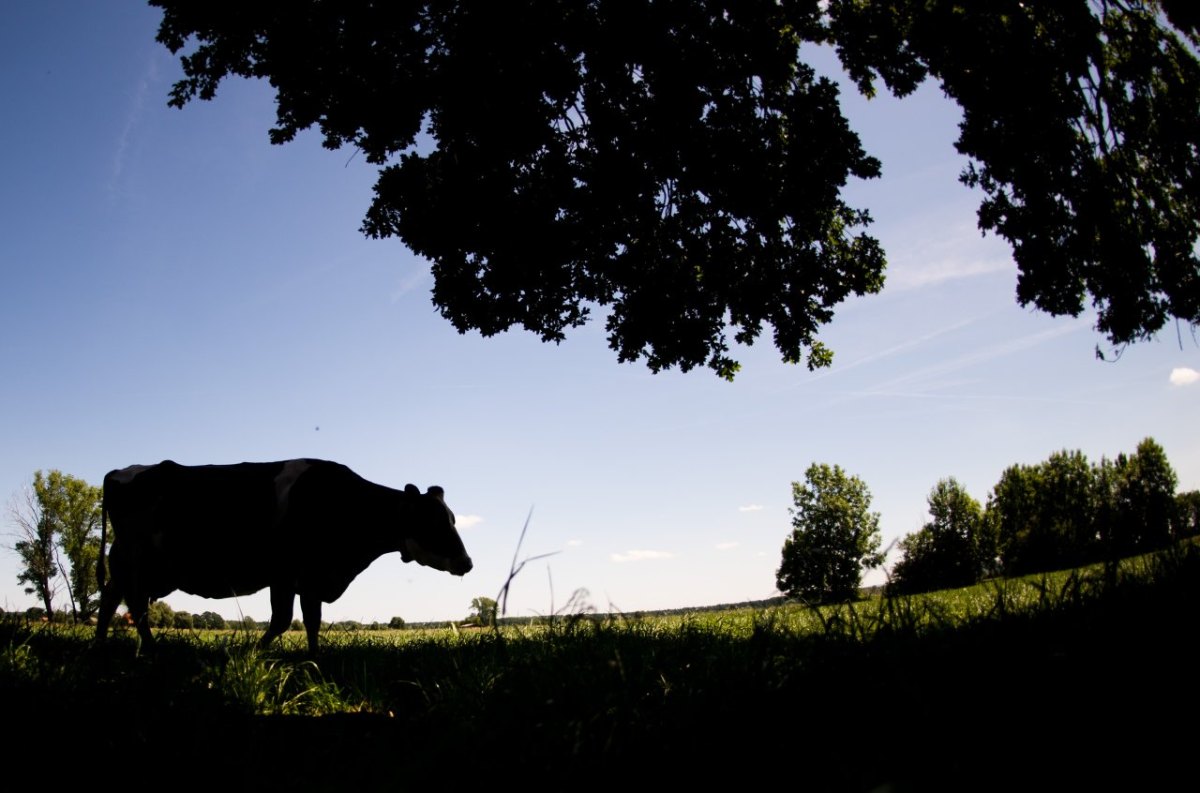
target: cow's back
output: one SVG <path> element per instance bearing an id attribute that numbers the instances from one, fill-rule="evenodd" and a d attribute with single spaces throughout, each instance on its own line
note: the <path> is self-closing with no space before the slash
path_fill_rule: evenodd
<path id="1" fill-rule="evenodd" d="M 112 473 L 105 478 L 105 504 L 114 528 L 114 553 L 129 554 L 137 572 L 154 597 L 160 597 L 176 589 L 207 597 L 225 597 L 257 591 L 268 585 L 283 539 L 279 518 L 277 480 L 287 467 L 304 461 L 198 466 L 185 466 L 167 461 L 132 472 L 132 468 Z"/>

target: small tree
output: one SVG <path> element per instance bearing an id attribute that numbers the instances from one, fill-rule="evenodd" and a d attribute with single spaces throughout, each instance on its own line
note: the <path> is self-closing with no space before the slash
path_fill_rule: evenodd
<path id="1" fill-rule="evenodd" d="M 95 572 L 98 555 L 101 489 L 91 486 L 84 480 L 53 470 L 47 473 L 35 472 L 32 485 L 15 497 L 9 509 L 10 518 L 17 527 L 19 539 L 13 547 L 23 562 L 23 568 L 18 574 L 18 581 L 26 586 L 25 593 L 37 595 L 48 613 L 52 613 L 52 601 L 59 587 L 58 576 L 66 582 L 72 617 L 77 621 L 83 621 L 95 611 L 97 586 Z"/>
<path id="2" fill-rule="evenodd" d="M 165 602 L 160 600 L 150 603 L 148 611 L 148 618 L 150 626 L 154 628 L 160 628 L 173 627 L 175 622 L 175 611 Z"/>
<path id="3" fill-rule="evenodd" d="M 814 463 L 807 470 L 805 483 L 793 482 L 792 534 L 784 543 L 781 564 L 777 572 L 777 586 L 784 594 L 816 602 L 848 601 L 856 598 L 863 569 L 876 567 L 884 561 L 880 549 L 879 515 L 869 511 L 871 497 L 867 486 L 857 476 L 848 476 L 840 467 Z"/>
<path id="4" fill-rule="evenodd" d="M 1082 452 L 1062 450 L 1051 454 L 1047 460 L 1035 465 L 1014 465 L 1004 471 L 988 500 L 989 521 L 995 526 L 1004 573 L 1009 576 L 1067 568 L 1096 558 L 1103 517 L 1097 507 L 1104 499 L 1098 495 L 1104 488 L 1105 476 L 1090 465 Z"/>
<path id="5" fill-rule="evenodd" d="M 497 613 L 497 602 L 493 599 L 481 596 L 473 599 L 471 603 L 471 612 L 466 621 L 474 624 L 483 626 L 494 625 Z"/>
<path id="6" fill-rule="evenodd" d="M 34 474 L 33 489 L 43 512 L 53 524 L 53 529 L 70 569 L 63 572 L 69 583 L 68 591 L 74 618 L 78 621 L 86 620 L 98 607 L 96 571 L 99 549 L 102 489 L 89 484 L 84 480 L 56 470 L 45 473 L 39 471 Z"/>
<path id="7" fill-rule="evenodd" d="M 1173 524 L 1173 536 L 1178 539 L 1194 536 L 1200 533 L 1200 491 L 1193 490 L 1177 494 L 1176 499 L 1176 512 Z"/>
<path id="8" fill-rule="evenodd" d="M 211 611 L 206 611 L 198 615 L 195 615 L 193 620 L 195 627 L 201 629 L 220 630 L 226 628 L 226 621 L 221 615 Z"/>
<path id="9" fill-rule="evenodd" d="M 406 624 L 404 619 L 398 616 L 393 616 L 388 623 L 388 627 L 392 629 L 403 629 Z"/>
<path id="10" fill-rule="evenodd" d="M 53 600 L 57 590 L 56 580 L 60 570 L 57 564 L 53 522 L 39 503 L 32 489 L 26 487 L 15 497 L 9 508 L 10 518 L 17 528 L 19 538 L 13 546 L 23 565 L 17 576 L 18 582 L 24 585 L 24 593 L 38 596 L 46 615 L 53 615 Z"/>
<path id="11" fill-rule="evenodd" d="M 1176 491 L 1177 477 L 1162 447 L 1151 438 L 1145 438 L 1123 468 L 1118 487 L 1118 505 L 1116 509 L 1118 548 L 1127 553 L 1142 552 L 1162 547 L 1171 540 L 1171 525 L 1177 514 Z"/>
<path id="12" fill-rule="evenodd" d="M 978 502 L 968 494 L 963 486 L 952 477 L 938 482 L 928 496 L 929 512 L 932 519 L 917 532 L 904 538 L 900 543 L 903 556 L 893 569 L 889 589 L 897 593 L 910 593 L 965 586 L 978 582 L 990 566 L 992 551 L 986 537 L 982 510 Z"/>

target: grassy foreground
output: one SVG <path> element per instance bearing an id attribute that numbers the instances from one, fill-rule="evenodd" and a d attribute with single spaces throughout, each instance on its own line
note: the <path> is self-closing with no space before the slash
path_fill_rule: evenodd
<path id="1" fill-rule="evenodd" d="M 47 782 L 107 778 L 139 788 L 164 785 L 244 790 L 457 789 L 518 786 L 540 790 L 644 789 L 653 782 L 709 790 L 729 785 L 794 790 L 1073 790 L 1126 784 L 1149 790 L 1190 778 L 1195 761 L 1197 686 L 1191 647 L 1200 627 L 1200 553 L 1190 549 L 1105 570 L 1099 568 L 910 598 L 876 599 L 841 608 L 785 607 L 630 620 L 579 615 L 554 625 L 473 632 L 434 631 L 327 635 L 315 662 L 290 643 L 261 654 L 247 635 L 163 633 L 154 654 L 138 656 L 131 636 L 94 648 L 89 630 L 0 626 L 0 703 L 8 737 L 1 748 L 10 762 L 45 770 Z"/>

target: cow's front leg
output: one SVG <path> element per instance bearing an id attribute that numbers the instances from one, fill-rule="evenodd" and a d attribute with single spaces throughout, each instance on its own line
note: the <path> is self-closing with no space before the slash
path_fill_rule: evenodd
<path id="1" fill-rule="evenodd" d="M 309 652 L 313 655 L 317 654 L 319 632 L 321 624 L 321 615 L 322 605 L 320 597 L 314 594 L 301 592 L 300 597 L 301 608 L 308 641 Z"/>
<path id="2" fill-rule="evenodd" d="M 293 612 L 295 593 L 290 587 L 278 586 L 272 586 L 270 590 L 270 599 L 272 611 L 270 622 L 266 631 L 260 640 L 260 647 L 265 647 L 290 628 Z"/>

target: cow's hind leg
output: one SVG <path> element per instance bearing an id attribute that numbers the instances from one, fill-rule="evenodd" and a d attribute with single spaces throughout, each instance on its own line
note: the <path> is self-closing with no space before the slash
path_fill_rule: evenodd
<path id="1" fill-rule="evenodd" d="M 121 599 L 121 593 L 114 581 L 110 579 L 101 590 L 100 602 L 97 614 L 97 620 L 96 641 L 104 641 L 107 636 L 111 623 Z"/>
<path id="2" fill-rule="evenodd" d="M 108 573 L 100 592 L 100 602 L 98 607 L 96 641 L 105 640 L 111 627 L 116 611 L 125 595 L 124 584 L 130 579 L 126 568 L 125 545 L 114 541 L 109 551 L 107 565 Z"/>
<path id="3" fill-rule="evenodd" d="M 290 588 L 279 586 L 272 586 L 270 592 L 270 596 L 272 612 L 269 626 L 260 640 L 260 647 L 266 646 L 289 629 L 292 620 L 295 594 Z"/>
<path id="4" fill-rule="evenodd" d="M 154 641 L 149 625 L 149 595 L 143 592 L 138 592 L 133 594 L 127 594 L 125 598 L 130 616 L 133 620 L 142 643 L 142 647 L 148 651 L 152 648 Z"/>
<path id="5" fill-rule="evenodd" d="M 318 640 L 321 623 L 321 617 L 322 605 L 320 597 L 315 594 L 300 592 L 300 601 L 310 654 L 316 655 L 318 647 Z"/>

